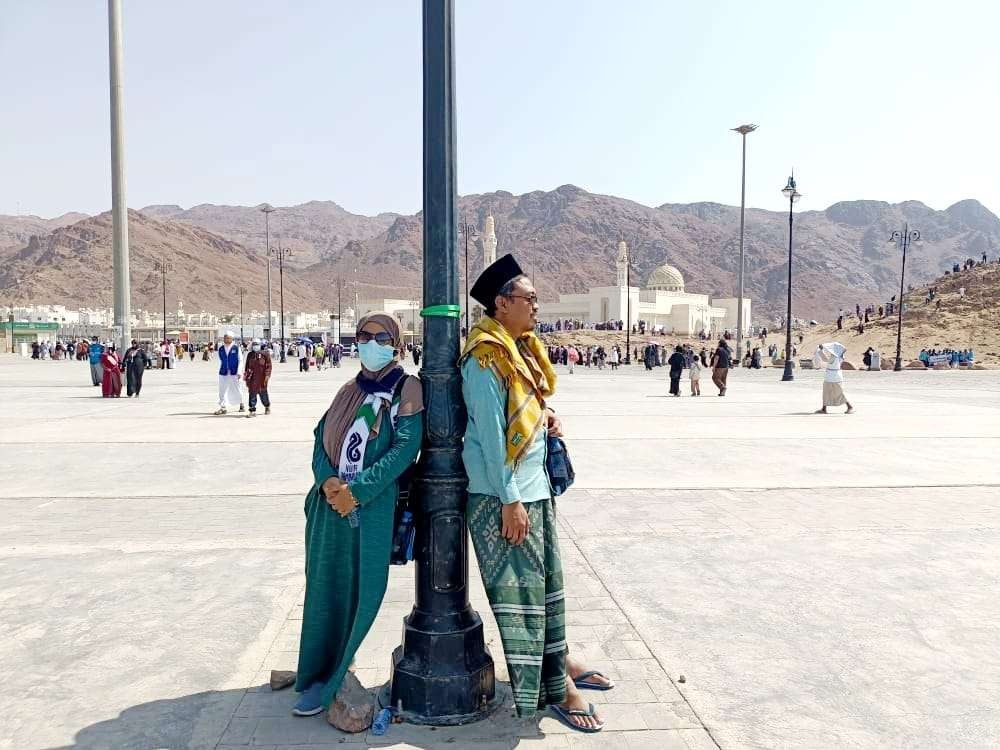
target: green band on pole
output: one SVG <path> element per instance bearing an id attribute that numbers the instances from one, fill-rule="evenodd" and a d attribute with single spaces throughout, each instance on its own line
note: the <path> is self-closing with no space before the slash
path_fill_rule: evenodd
<path id="1" fill-rule="evenodd" d="M 421 310 L 420 317 L 444 317 L 461 318 L 461 309 L 459 305 L 453 305 L 447 304 L 445 305 L 439 305 L 429 306 Z"/>

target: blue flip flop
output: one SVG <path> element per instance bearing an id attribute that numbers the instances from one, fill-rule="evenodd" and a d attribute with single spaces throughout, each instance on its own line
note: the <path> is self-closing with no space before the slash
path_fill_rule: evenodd
<path id="1" fill-rule="evenodd" d="M 602 691 L 606 691 L 615 687 L 614 682 L 609 679 L 608 684 L 604 685 L 586 681 L 586 678 L 596 676 L 602 677 L 608 680 L 608 678 L 599 671 L 593 670 L 582 673 L 574 681 L 575 686 L 579 689 L 585 689 Z"/>
<path id="2" fill-rule="evenodd" d="M 577 716 L 594 717 L 596 712 L 595 708 L 593 704 L 588 704 L 588 711 L 577 709 L 565 709 L 556 704 L 552 704 L 549 706 L 563 724 L 573 730 L 585 733 L 595 733 L 600 732 L 606 725 L 602 722 L 595 728 L 578 726 L 570 717 Z"/>

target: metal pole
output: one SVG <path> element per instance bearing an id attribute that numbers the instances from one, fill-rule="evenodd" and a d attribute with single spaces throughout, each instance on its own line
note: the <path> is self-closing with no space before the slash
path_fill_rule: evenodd
<path id="1" fill-rule="evenodd" d="M 745 184 L 746 162 L 746 132 L 742 133 L 741 204 L 740 223 L 739 265 L 738 280 L 737 319 L 737 340 L 736 355 L 737 367 L 742 361 L 743 325 L 744 272 L 745 271 L 744 238 L 745 212 Z"/>
<path id="2" fill-rule="evenodd" d="M 240 287 L 239 291 L 240 297 L 240 340 L 242 345 L 244 341 L 244 296 L 246 292 L 245 287 Z"/>
<path id="3" fill-rule="evenodd" d="M 338 294 L 337 340 L 337 344 L 342 344 L 342 314 L 341 295 L 343 283 L 343 278 L 338 278 L 337 286 Z"/>
<path id="4" fill-rule="evenodd" d="M 901 345 L 905 283 L 905 276 L 906 254 L 911 241 L 920 239 L 920 233 L 915 229 L 912 233 L 908 227 L 908 223 L 904 223 L 904 227 L 901 235 L 897 232 L 892 233 L 889 241 L 897 241 L 902 247 L 902 263 L 900 283 L 900 292 L 898 300 L 898 313 L 896 359 L 894 366 L 894 371 L 902 371 Z"/>
<path id="5" fill-rule="evenodd" d="M 283 301 L 283 258 L 285 254 L 285 249 L 279 246 L 277 252 L 279 263 L 279 283 L 280 305 L 280 327 L 281 347 L 280 362 L 285 364 L 286 360 L 285 325 Z"/>
<path id="6" fill-rule="evenodd" d="M 165 343 L 167 339 L 166 308 L 166 266 L 165 264 L 161 266 L 162 290 L 163 322 L 163 340 Z"/>
<path id="7" fill-rule="evenodd" d="M 792 247 L 793 213 L 794 198 L 790 195 L 789 200 L 789 240 L 788 263 L 788 280 L 786 322 L 786 340 L 785 363 L 782 381 L 790 381 L 794 380 L 792 358 Z"/>
<path id="8" fill-rule="evenodd" d="M 425 347 L 421 376 L 425 397 L 425 439 L 412 490 L 417 506 L 418 549 L 415 553 L 416 594 L 414 608 L 404 620 L 403 641 L 393 654 L 393 672 L 387 705 L 402 704 L 404 717 L 413 722 L 445 725 L 463 723 L 485 717 L 496 703 L 493 660 L 485 649 L 482 620 L 469 604 L 467 534 L 465 516 L 467 480 L 461 458 L 461 445 L 466 419 L 457 364 L 460 344 L 460 312 L 453 315 L 424 317 Z M 423 0 L 423 194 L 424 237 L 423 302 L 425 306 L 457 305 L 460 299 L 456 239 L 456 182 L 454 106 L 453 0 Z"/>
<path id="9" fill-rule="evenodd" d="M 123 63 L 121 0 L 108 0 L 109 20 L 110 106 L 111 133 L 112 199 L 113 234 L 114 321 L 120 332 L 119 350 L 123 352 L 131 337 L 130 287 L 129 254 L 124 155 L 123 91 L 122 75 Z"/>
<path id="10" fill-rule="evenodd" d="M 265 254 L 266 260 L 267 282 L 267 310 L 266 317 L 265 336 L 270 344 L 272 337 L 272 307 L 271 294 L 270 263 L 271 253 L 269 245 L 269 215 L 276 210 L 267 203 L 261 210 L 265 215 L 266 250 Z"/>

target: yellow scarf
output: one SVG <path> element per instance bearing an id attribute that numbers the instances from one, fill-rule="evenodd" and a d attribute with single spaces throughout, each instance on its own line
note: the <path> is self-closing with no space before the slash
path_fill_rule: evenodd
<path id="1" fill-rule="evenodd" d="M 538 429 L 545 424 L 546 417 L 544 409 L 545 399 L 555 393 L 556 374 L 550 363 L 544 345 L 532 331 L 515 340 L 502 324 L 485 315 L 470 331 L 462 357 L 473 356 L 483 369 L 491 369 L 508 392 L 507 405 L 506 462 L 515 466 L 519 464 Z"/>

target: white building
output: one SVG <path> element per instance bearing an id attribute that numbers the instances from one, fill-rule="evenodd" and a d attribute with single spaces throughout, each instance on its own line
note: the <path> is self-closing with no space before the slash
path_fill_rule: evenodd
<path id="1" fill-rule="evenodd" d="M 557 303 L 541 303 L 538 319 L 543 322 L 555 323 L 560 320 L 574 320 L 593 323 L 623 320 L 633 325 L 642 320 L 650 327 L 681 335 L 718 334 L 725 330 L 735 331 L 737 326 L 737 298 L 710 299 L 708 295 L 687 292 L 682 274 L 672 265 L 664 265 L 654 270 L 643 288 L 627 285 L 629 257 L 625 241 L 619 241 L 616 264 L 617 277 L 615 286 L 590 288 L 585 294 L 561 294 Z M 751 299 L 743 298 L 745 328 L 749 331 L 751 316 Z"/>
<path id="2" fill-rule="evenodd" d="M 381 299 L 360 299 L 358 305 L 359 319 L 372 312 L 383 311 L 393 316 L 399 323 L 404 338 L 407 342 L 411 342 L 422 337 L 423 323 L 420 313 L 422 308 L 419 300 Z M 348 330 L 345 323 L 344 332 Z"/>

